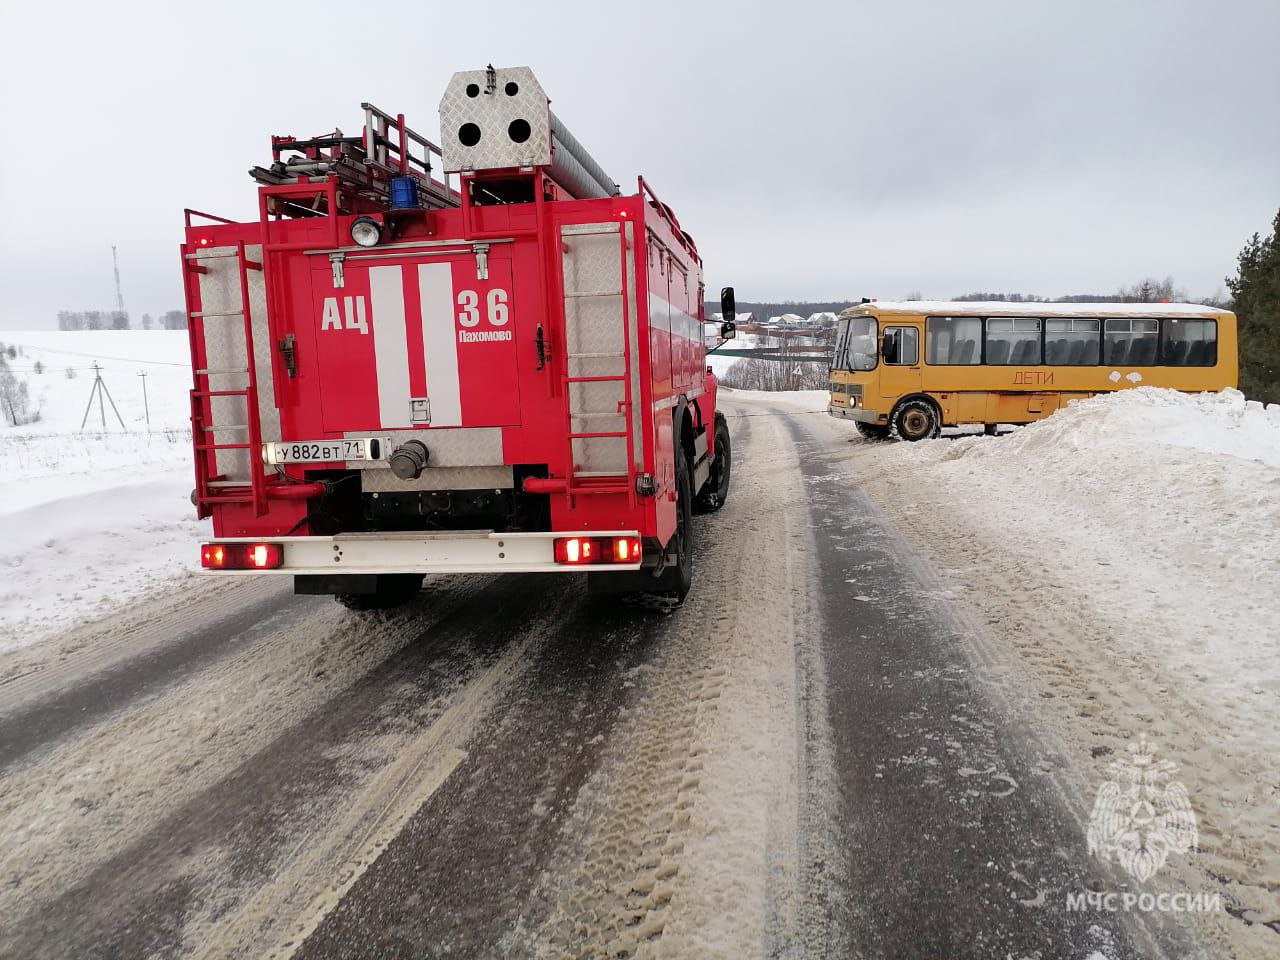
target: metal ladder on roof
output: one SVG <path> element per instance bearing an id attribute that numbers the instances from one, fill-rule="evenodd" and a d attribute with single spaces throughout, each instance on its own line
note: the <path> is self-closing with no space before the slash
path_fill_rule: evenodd
<path id="1" fill-rule="evenodd" d="M 268 481 L 261 456 L 262 442 L 247 270 L 262 270 L 262 263 L 247 259 L 244 242 L 240 239 L 229 254 L 226 246 L 192 252 L 183 245 L 184 286 L 193 369 L 193 387 L 190 393 L 192 436 L 195 453 L 195 504 L 199 518 L 208 517 L 213 504 L 238 503 L 251 504 L 257 517 L 266 514 Z M 218 299 L 216 286 L 203 289 L 198 278 L 222 269 L 220 262 L 234 258 L 239 303 L 232 302 L 208 304 L 205 298 Z M 218 339 L 211 337 L 209 321 L 228 321 L 239 317 L 243 338 L 243 366 L 231 338 L 224 329 Z M 231 366 L 211 367 L 210 343 L 225 340 L 223 361 Z M 245 377 L 245 386 L 230 386 L 221 381 Z M 243 415 L 224 423 L 217 414 L 239 413 Z M 234 442 L 224 442 L 219 435 L 230 433 L 242 438 Z"/>
<path id="2" fill-rule="evenodd" d="M 626 494 L 634 502 L 636 463 L 633 411 L 639 397 L 633 396 L 633 335 L 636 318 L 629 315 L 629 241 L 622 223 L 604 223 L 561 227 L 563 289 L 565 324 L 564 380 L 567 418 L 568 493 L 575 494 Z"/>

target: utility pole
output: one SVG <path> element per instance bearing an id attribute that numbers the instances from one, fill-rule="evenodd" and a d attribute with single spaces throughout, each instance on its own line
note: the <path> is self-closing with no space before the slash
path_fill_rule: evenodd
<path id="1" fill-rule="evenodd" d="M 117 247 L 112 244 L 113 267 L 116 293 L 116 307 L 119 312 L 124 313 L 125 309 L 124 299 L 122 293 L 120 274 L 118 264 Z"/>
<path id="2" fill-rule="evenodd" d="M 112 244 L 113 270 L 114 274 L 116 297 L 116 315 L 107 326 L 112 329 L 129 329 L 129 322 L 122 292 L 117 252 L 117 247 Z M 117 327 L 117 323 L 122 325 Z"/>
<path id="3" fill-rule="evenodd" d="M 101 376 L 99 364 L 95 360 L 93 367 L 95 374 L 95 378 L 81 426 L 80 431 L 83 432 L 90 411 L 96 395 L 98 402 L 103 433 L 106 432 L 105 408 L 103 402 L 103 396 L 112 407 L 113 411 L 123 430 L 127 433 L 127 428 L 114 403 Z"/>
<path id="4" fill-rule="evenodd" d="M 151 432 L 149 416 L 149 405 L 147 395 L 146 379 L 147 375 L 147 371 L 140 371 L 138 374 L 142 381 L 142 388 L 144 399 L 144 411 L 148 435 Z"/>

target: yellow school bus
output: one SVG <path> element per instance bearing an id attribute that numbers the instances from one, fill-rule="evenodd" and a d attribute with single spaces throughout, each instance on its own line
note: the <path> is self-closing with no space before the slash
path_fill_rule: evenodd
<path id="1" fill-rule="evenodd" d="M 829 414 L 852 421 L 866 437 L 918 440 L 937 436 L 942 427 L 981 423 L 990 435 L 999 423 L 1024 424 L 1046 417 L 1072 400 L 1140 385 L 1166 387 L 1184 391 L 1214 391 L 1238 385 L 1237 317 L 1224 309 L 1191 304 L 1111 303 L 905 302 L 865 302 L 842 312 L 831 365 Z"/>

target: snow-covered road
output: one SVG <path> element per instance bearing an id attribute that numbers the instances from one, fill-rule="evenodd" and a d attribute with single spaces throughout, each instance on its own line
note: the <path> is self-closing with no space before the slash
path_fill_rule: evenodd
<path id="1" fill-rule="evenodd" d="M 821 397 L 725 397 L 736 450 L 733 494 L 721 514 L 698 518 L 698 578 L 688 602 L 673 614 L 590 602 L 572 577 L 439 577 L 406 611 L 357 616 L 322 598 L 293 597 L 284 583 L 186 579 L 91 622 L 0 653 L 0 955 L 25 957 L 828 956 L 1264 957 L 1275 954 L 1274 841 L 1261 826 L 1275 806 L 1274 724 L 1262 719 L 1276 653 L 1259 621 L 1278 615 L 1273 548 L 1256 543 L 1243 561 L 1198 520 L 1193 493 L 1224 509 L 1253 490 L 1241 527 L 1274 521 L 1275 469 L 1264 463 L 1212 475 L 1208 460 L 1189 463 L 1159 515 L 1131 517 L 1152 453 L 1110 451 L 1132 474 L 1087 475 L 1082 456 L 1036 446 L 1036 428 L 993 439 L 941 440 L 912 447 L 865 443 L 821 412 Z M 1069 910 L 1072 892 L 1136 889 L 1120 868 L 1088 856 L 1085 825 L 1108 760 L 1144 732 L 1177 762 L 1201 822 L 1200 849 L 1177 857 L 1142 889 L 1222 894 L 1224 910 L 1194 915 Z M 1262 694 L 1241 687 L 1221 660 L 1246 649 Z M 1097 507 L 1100 485 L 1118 506 Z"/>

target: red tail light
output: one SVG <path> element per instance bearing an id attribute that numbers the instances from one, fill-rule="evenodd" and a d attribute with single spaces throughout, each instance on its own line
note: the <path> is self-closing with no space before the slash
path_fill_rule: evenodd
<path id="1" fill-rule="evenodd" d="M 248 564 L 251 568 L 262 569 L 272 569 L 280 567 L 283 559 L 281 546 L 275 544 L 255 544 L 249 546 L 246 552 Z"/>
<path id="2" fill-rule="evenodd" d="M 202 566 L 207 569 L 277 569 L 283 565 L 283 550 L 281 545 L 268 543 L 250 544 L 206 544 L 202 546 L 201 555 Z"/>
<path id="3" fill-rule="evenodd" d="M 557 539 L 554 544 L 555 559 L 557 563 L 568 564 L 588 564 L 598 562 L 599 553 L 596 541 L 591 538 L 570 537 Z"/>
<path id="4" fill-rule="evenodd" d="M 636 537 L 619 537 L 612 540 L 612 561 L 622 563 L 630 563 L 639 562 L 641 558 L 641 546 L 640 539 Z"/>
<path id="5" fill-rule="evenodd" d="M 642 557 L 642 548 L 640 538 L 633 537 L 600 538 L 582 537 L 557 538 L 554 543 L 554 561 L 561 564 L 574 565 L 618 563 L 639 563 Z"/>

